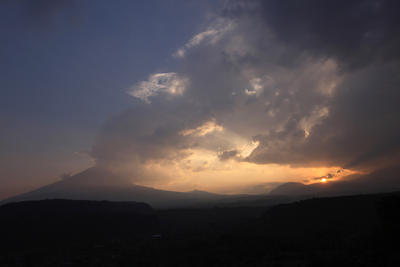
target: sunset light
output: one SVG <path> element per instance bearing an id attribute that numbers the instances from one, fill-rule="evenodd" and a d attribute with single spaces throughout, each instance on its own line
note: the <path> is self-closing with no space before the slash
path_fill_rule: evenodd
<path id="1" fill-rule="evenodd" d="M 400 103 L 400 0 L 149 0 L 145 1 L 75 0 L 0 0 L 0 238 L 0 266 L 99 266 L 242 266 L 399 266 L 400 236 Z"/>

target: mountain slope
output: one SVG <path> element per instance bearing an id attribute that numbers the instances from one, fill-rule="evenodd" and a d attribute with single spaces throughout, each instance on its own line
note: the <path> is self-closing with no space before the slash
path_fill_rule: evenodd
<path id="1" fill-rule="evenodd" d="M 331 181 L 324 183 L 317 183 L 306 185 L 299 183 L 286 183 L 279 186 L 270 192 L 270 195 L 279 195 L 283 196 L 288 195 L 292 196 L 305 197 L 334 196 L 338 196 L 360 194 L 380 193 L 400 191 L 400 179 L 399 175 L 400 171 L 400 167 L 395 166 L 390 168 L 381 169 L 365 175 L 356 175 L 345 177 L 341 180 L 335 181 Z"/>
<path id="2" fill-rule="evenodd" d="M 312 189 L 308 187 L 308 186 L 301 183 L 289 182 L 290 183 L 285 183 L 270 191 L 269 195 L 304 195 L 312 193 Z"/>
<path id="3" fill-rule="evenodd" d="M 128 201 L 145 202 L 156 208 L 181 207 L 190 205 L 203 204 L 210 201 L 222 199 L 227 196 L 204 192 L 197 191 L 189 192 L 177 192 L 161 190 L 148 187 L 140 186 L 129 183 L 111 174 L 95 168 L 91 168 L 80 173 L 63 180 L 17 196 L 9 198 L 1 202 L 1 204 L 12 202 L 16 202 L 30 200 L 57 199 L 90 200 Z"/>

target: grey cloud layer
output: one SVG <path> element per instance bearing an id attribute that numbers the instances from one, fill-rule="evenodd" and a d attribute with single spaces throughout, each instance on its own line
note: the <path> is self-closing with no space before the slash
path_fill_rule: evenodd
<path id="1" fill-rule="evenodd" d="M 291 124 L 287 124 L 284 131 L 270 135 L 262 135 L 256 138 L 262 143 L 249 159 L 259 162 L 295 163 L 304 164 L 316 161 L 347 167 L 376 167 L 382 165 L 396 163 L 398 159 L 399 145 L 397 138 L 400 130 L 396 118 L 400 114 L 400 110 L 395 99 L 399 99 L 400 74 L 399 61 L 399 45 L 400 35 L 398 31 L 400 20 L 396 13 L 400 6 L 399 1 L 309 1 L 263 1 L 261 5 L 261 14 L 270 29 L 282 43 L 287 44 L 290 48 L 315 58 L 332 58 L 337 62 L 342 80 L 336 87 L 334 96 L 329 101 L 329 116 L 320 124 L 315 126 L 307 141 L 302 140 Z"/>
<path id="2" fill-rule="evenodd" d="M 325 1 L 312 0 L 298 1 L 289 1 L 270 0 L 261 2 L 261 13 L 266 22 L 279 39 L 296 47 L 300 50 L 306 51 L 317 56 L 328 57 L 334 57 L 347 67 L 362 67 L 379 58 L 383 60 L 399 60 L 398 46 L 400 41 L 398 30 L 400 23 L 398 12 L 400 3 L 394 0 L 341 0 L 335 1 L 331 0 Z"/>
<path id="3" fill-rule="evenodd" d="M 179 94 L 172 98 L 174 81 L 160 84 L 155 79 L 139 83 L 142 91 L 130 91 L 131 95 L 139 98 L 134 100 L 133 108 L 110 121 L 94 146 L 92 154 L 100 165 L 118 165 L 126 162 L 139 169 L 142 162 L 185 159 L 187 148 L 200 148 L 212 151 L 223 160 L 236 157 L 242 152 L 228 139 L 212 134 L 205 136 L 183 135 L 182 131 L 193 129 L 213 120 L 224 128 L 224 132 L 258 142 L 258 147 L 244 160 L 261 164 L 274 163 L 298 166 L 337 166 L 360 169 L 373 169 L 398 163 L 400 127 L 397 119 L 400 114 L 399 95 L 400 75 L 398 46 L 400 38 L 398 32 L 399 20 L 394 10 L 398 10 L 397 1 L 271 1 L 229 1 L 221 13 L 201 36 L 209 37 L 189 40 L 178 55 L 179 66 L 169 78 L 179 75 Z M 151 84 L 151 93 L 145 90 Z"/>

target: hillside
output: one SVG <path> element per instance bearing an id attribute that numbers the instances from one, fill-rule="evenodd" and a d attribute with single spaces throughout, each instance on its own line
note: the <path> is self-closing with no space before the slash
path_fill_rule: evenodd
<path id="1" fill-rule="evenodd" d="M 262 206 L 245 207 L 246 202 L 235 207 L 191 208 L 153 211 L 147 204 L 59 200 L 38 201 L 9 204 L 0 207 L 2 239 L 0 257 L 0 266 L 63 266 L 67 265 L 80 266 L 153 266 L 399 266 L 398 254 L 400 233 L 400 217 L 398 212 L 400 205 L 400 192 L 389 194 L 359 195 L 345 197 L 315 198 L 271 207 Z"/>
<path id="2" fill-rule="evenodd" d="M 30 200 L 59 199 L 86 200 L 130 201 L 143 202 L 147 203 L 156 208 L 180 207 L 185 206 L 194 206 L 225 198 L 226 196 L 201 191 L 183 192 L 178 192 L 162 190 L 132 184 L 112 174 L 96 168 L 92 168 L 60 181 L 20 195 L 3 200 L 0 204 Z"/>

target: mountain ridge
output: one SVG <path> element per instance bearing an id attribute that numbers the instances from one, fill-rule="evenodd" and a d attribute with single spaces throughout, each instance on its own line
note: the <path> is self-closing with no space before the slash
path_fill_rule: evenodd
<path id="1" fill-rule="evenodd" d="M 56 199 L 87 200 L 95 200 L 99 201 L 103 200 L 116 201 L 131 201 L 147 203 L 156 208 L 179 207 L 184 206 L 202 204 L 208 201 L 221 199 L 228 196 L 208 192 L 195 190 L 188 192 L 181 192 L 162 190 L 149 187 L 132 184 L 111 174 L 95 168 L 91 168 L 82 172 L 62 180 L 39 188 L 35 190 L 12 197 L 0 201 L 0 205 L 12 202 L 17 202 L 31 200 Z"/>

